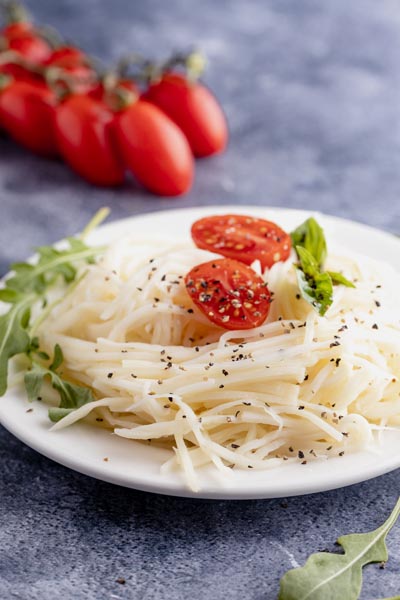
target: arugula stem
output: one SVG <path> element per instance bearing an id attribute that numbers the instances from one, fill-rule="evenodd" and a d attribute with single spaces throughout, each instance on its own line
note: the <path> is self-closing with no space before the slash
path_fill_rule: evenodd
<path id="1" fill-rule="evenodd" d="M 103 222 L 107 218 L 110 213 L 110 209 L 107 207 L 103 207 L 96 213 L 80 234 L 79 237 L 81 240 L 85 240 L 89 234 Z"/>
<path id="2" fill-rule="evenodd" d="M 104 246 L 100 246 L 95 248 L 90 248 L 86 250 L 78 252 L 75 254 L 69 254 L 64 256 L 60 256 L 42 266 L 36 266 L 35 271 L 31 276 L 27 275 L 25 280 L 29 282 L 29 281 L 50 270 L 64 263 L 70 263 L 71 260 L 76 261 L 92 258 L 100 253 L 104 252 L 105 248 Z"/>

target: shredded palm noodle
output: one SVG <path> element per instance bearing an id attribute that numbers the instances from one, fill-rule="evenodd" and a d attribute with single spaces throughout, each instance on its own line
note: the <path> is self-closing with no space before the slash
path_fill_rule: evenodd
<path id="1" fill-rule="evenodd" d="M 330 257 L 328 267 L 356 281 L 356 289 L 335 286 L 334 302 L 325 317 L 321 317 L 300 297 L 291 260 L 276 264 L 264 274 L 274 298 L 267 321 L 257 329 L 227 332 L 213 325 L 192 303 L 184 287 L 183 278 L 192 267 L 216 256 L 183 243 L 145 243 L 124 239 L 112 245 L 98 264 L 89 266 L 83 279 L 57 306 L 40 328 L 41 345 L 50 353 L 57 342 L 64 352 L 64 376 L 91 387 L 97 400 L 71 413 L 56 424 L 53 429 L 63 428 L 85 417 L 112 430 L 116 435 L 134 440 L 150 440 L 175 450 L 163 469 L 182 469 L 191 488 L 198 489 L 196 468 L 211 463 L 224 474 L 232 468 L 266 469 L 288 461 L 305 461 L 339 455 L 367 447 L 373 442 L 375 430 L 383 426 L 400 424 L 400 325 L 398 308 L 400 284 L 398 275 L 387 266 L 358 256 Z"/>

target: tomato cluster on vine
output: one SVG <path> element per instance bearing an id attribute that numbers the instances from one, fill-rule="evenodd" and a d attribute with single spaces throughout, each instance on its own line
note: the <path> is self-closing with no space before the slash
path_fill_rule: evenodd
<path id="1" fill-rule="evenodd" d="M 158 195 L 170 196 L 183 194 L 190 189 L 194 175 L 194 158 L 206 157 L 224 151 L 228 140 L 228 129 L 224 114 L 214 94 L 198 80 L 204 66 L 204 59 L 197 53 L 174 56 L 164 63 L 156 64 L 136 56 L 120 62 L 118 67 L 108 72 L 101 72 L 96 62 L 78 47 L 64 43 L 44 28 L 36 27 L 22 6 L 10 1 L 4 5 L 8 23 L 0 30 L 0 129 L 24 147 L 41 156 L 62 158 L 74 171 L 87 181 L 97 186 L 117 186 L 124 183 L 128 171 L 139 184 Z M 130 76 L 129 70 L 135 70 L 134 76 Z"/>

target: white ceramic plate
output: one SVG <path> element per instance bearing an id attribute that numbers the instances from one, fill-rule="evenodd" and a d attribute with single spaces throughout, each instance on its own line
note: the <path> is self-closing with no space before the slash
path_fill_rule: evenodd
<path id="1" fill-rule="evenodd" d="M 12 389 L 0 401 L 0 422 L 13 434 L 32 448 L 61 464 L 84 474 L 109 482 L 136 489 L 179 496 L 226 499 L 274 498 L 323 491 L 357 483 L 400 467 L 400 432 L 386 432 L 379 452 L 364 452 L 324 461 L 315 461 L 306 465 L 290 464 L 266 472 L 232 471 L 232 478 L 223 484 L 210 469 L 203 469 L 200 474 L 201 492 L 195 493 L 189 491 L 180 473 L 164 475 L 160 474 L 160 465 L 170 456 L 168 451 L 120 438 L 106 431 L 79 423 L 68 429 L 50 433 L 46 406 L 39 402 L 29 403 L 23 389 Z M 218 213 L 244 213 L 267 218 L 290 230 L 311 215 L 303 211 L 256 207 L 225 206 L 189 209 L 155 213 L 112 223 L 102 227 L 92 235 L 91 243 L 107 243 L 126 234 L 142 236 L 144 234 L 154 236 L 155 242 L 159 236 L 188 237 L 191 223 L 200 217 Z M 389 263 L 400 272 L 400 241 L 393 236 L 360 224 L 319 214 L 318 218 L 325 230 L 328 238 L 350 249 Z"/>

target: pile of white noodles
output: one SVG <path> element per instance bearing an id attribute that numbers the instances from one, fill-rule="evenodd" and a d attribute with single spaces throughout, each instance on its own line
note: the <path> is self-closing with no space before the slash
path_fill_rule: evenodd
<path id="1" fill-rule="evenodd" d="M 400 424 L 400 283 L 398 275 L 387 266 L 357 256 L 329 257 L 326 267 L 341 272 L 356 283 L 356 289 L 335 286 L 334 302 L 325 317 L 320 317 L 299 295 L 292 261 L 277 264 L 264 275 L 274 296 L 269 316 L 264 326 L 248 331 L 225 331 L 211 324 L 192 303 L 185 289 L 183 278 L 192 267 L 216 256 L 187 244 L 145 243 L 124 239 L 110 247 L 98 264 L 84 267 L 85 276 L 63 299 L 41 326 L 40 343 L 50 354 L 57 342 L 64 352 L 63 376 L 91 387 L 97 400 L 71 413 L 53 427 L 59 429 L 87 416 L 90 422 L 112 429 L 118 436 L 162 445 L 174 450 L 163 469 L 182 469 L 191 488 L 198 489 L 196 468 L 212 462 L 224 475 L 232 468 L 265 469 L 290 461 L 307 462 L 316 458 L 342 455 L 372 445 L 375 431 L 387 426 Z"/>

